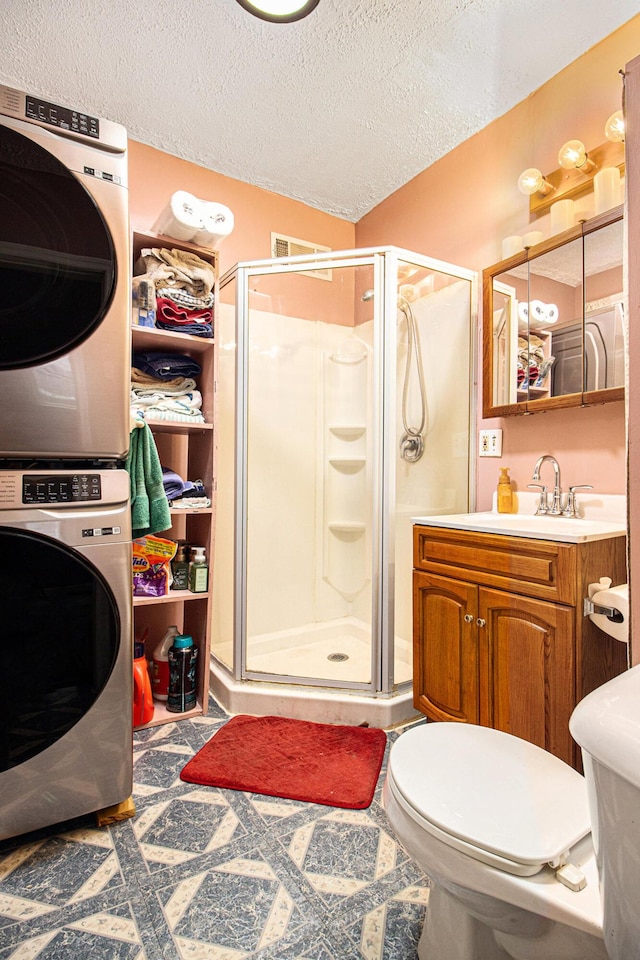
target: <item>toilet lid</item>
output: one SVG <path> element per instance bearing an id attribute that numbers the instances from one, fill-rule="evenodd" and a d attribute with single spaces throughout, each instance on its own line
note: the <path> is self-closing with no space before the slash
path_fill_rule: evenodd
<path id="1" fill-rule="evenodd" d="M 461 723 L 433 722 L 414 727 L 404 732 L 393 745 L 389 761 L 389 778 L 393 791 L 404 807 L 427 831 L 464 852 L 507 871 L 524 875 L 536 873 L 546 862 L 555 867 L 564 862 L 568 850 L 591 830 L 586 785 L 583 777 L 561 760 L 529 742 L 490 728 Z"/>

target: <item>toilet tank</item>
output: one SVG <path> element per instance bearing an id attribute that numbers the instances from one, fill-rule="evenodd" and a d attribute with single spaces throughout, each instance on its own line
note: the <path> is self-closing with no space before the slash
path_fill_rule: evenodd
<path id="1" fill-rule="evenodd" d="M 640 960 L 640 666 L 636 666 L 597 689 L 580 702 L 573 712 L 570 722 L 571 734 L 582 749 L 592 823 L 592 832 L 598 867 L 603 905 L 604 944 L 611 960 Z"/>

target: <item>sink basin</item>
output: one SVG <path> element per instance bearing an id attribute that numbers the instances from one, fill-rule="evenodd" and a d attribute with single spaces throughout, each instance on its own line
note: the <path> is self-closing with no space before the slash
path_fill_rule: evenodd
<path id="1" fill-rule="evenodd" d="M 501 514 L 493 512 L 481 512 L 477 513 L 416 517 L 412 518 L 414 523 L 418 524 L 521 537 L 576 543 L 626 535 L 626 523 L 619 521 L 598 520 L 522 514 Z"/>

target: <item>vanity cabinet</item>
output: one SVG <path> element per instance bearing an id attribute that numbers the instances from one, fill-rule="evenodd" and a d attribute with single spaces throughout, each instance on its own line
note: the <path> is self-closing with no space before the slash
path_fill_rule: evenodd
<path id="1" fill-rule="evenodd" d="M 215 449 L 216 399 L 215 390 L 217 363 L 216 347 L 217 253 L 189 243 L 148 232 L 135 231 L 133 235 L 134 265 L 145 247 L 178 249 L 194 253 L 213 267 L 215 272 L 213 338 L 206 338 L 132 323 L 132 351 L 154 351 L 188 356 L 199 363 L 202 372 L 196 377 L 196 384 L 202 395 L 202 411 L 205 422 L 196 423 L 145 418 L 153 434 L 161 465 L 173 470 L 184 480 L 202 480 L 207 496 L 211 501 L 211 507 L 170 508 L 171 527 L 156 534 L 163 538 L 205 547 L 209 570 L 207 593 L 195 593 L 188 590 L 170 590 L 166 597 L 133 597 L 135 638 L 145 640 L 145 655 L 150 659 L 156 644 L 161 640 L 169 626 L 175 624 L 180 632 L 191 635 L 198 650 L 196 707 L 184 713 L 172 713 L 166 710 L 166 702 L 154 700 L 154 715 L 147 727 L 207 713 L 208 700 L 209 663 L 212 591 L 214 568 L 213 543 L 215 500 Z"/>
<path id="2" fill-rule="evenodd" d="M 588 595 L 588 583 L 607 575 L 617 582 L 625 581 L 625 537 L 572 544 L 419 525 L 414 526 L 414 707 L 432 720 L 478 723 L 521 736 L 575 766 L 579 766 L 578 752 L 567 728 L 574 705 L 592 689 L 626 669 L 626 646 L 602 633 L 583 613 L 583 598 Z"/>

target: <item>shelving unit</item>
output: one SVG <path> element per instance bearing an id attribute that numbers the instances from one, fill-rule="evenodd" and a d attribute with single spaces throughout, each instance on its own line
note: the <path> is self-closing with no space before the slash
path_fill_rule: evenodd
<path id="1" fill-rule="evenodd" d="M 536 399 L 545 398 L 550 396 L 552 379 L 551 370 L 549 370 L 541 386 L 529 385 L 524 380 L 522 386 L 517 388 L 517 401 L 527 400 L 527 398 Z M 532 330 L 527 334 L 520 332 L 519 337 L 529 339 L 530 336 L 534 336 L 543 341 L 543 348 L 544 358 L 547 359 L 551 354 L 551 346 L 552 336 L 551 331 L 544 329 L 539 330 Z"/>
<path id="2" fill-rule="evenodd" d="M 132 351 L 156 351 L 187 355 L 198 362 L 202 369 L 196 381 L 202 396 L 202 411 L 206 423 L 176 422 L 150 419 L 146 420 L 153 433 L 161 464 L 172 469 L 186 480 L 201 479 L 212 505 L 207 508 L 171 508 L 171 527 L 157 535 L 165 538 L 205 547 L 209 566 L 209 584 L 207 593 L 193 593 L 185 590 L 173 591 L 161 598 L 137 597 L 133 599 L 135 637 L 140 640 L 146 632 L 146 655 L 150 658 L 154 647 L 162 638 L 169 625 L 176 624 L 181 632 L 191 635 L 199 650 L 197 704 L 193 710 L 178 714 L 169 712 L 163 701 L 154 701 L 154 717 L 146 726 L 153 726 L 203 714 L 207 712 L 213 569 L 214 565 L 215 463 L 216 412 L 215 385 L 217 374 L 216 325 L 216 311 L 218 300 L 218 266 L 216 253 L 182 241 L 148 232 L 133 231 L 133 256 L 136 263 L 143 248 L 152 247 L 190 251 L 213 266 L 216 278 L 214 289 L 214 335 L 213 339 L 132 324 Z"/>

